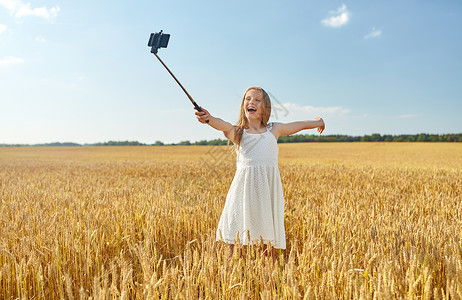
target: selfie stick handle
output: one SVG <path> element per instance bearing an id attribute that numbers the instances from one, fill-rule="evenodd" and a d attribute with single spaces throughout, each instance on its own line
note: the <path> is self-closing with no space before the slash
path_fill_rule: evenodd
<path id="1" fill-rule="evenodd" d="M 194 106 L 197 111 L 202 112 L 202 110 L 189 94 L 179 81 L 170 70 L 167 66 L 160 58 L 155 52 L 154 54 L 161 63 L 169 73 L 175 80 L 182 89 Z M 209 123 L 209 119 L 205 122 Z"/>

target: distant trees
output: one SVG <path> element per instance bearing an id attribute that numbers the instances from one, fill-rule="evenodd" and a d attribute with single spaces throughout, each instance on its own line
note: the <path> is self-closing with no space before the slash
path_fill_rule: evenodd
<path id="1" fill-rule="evenodd" d="M 280 136 L 277 143 L 324 142 L 462 142 L 462 134 L 445 134 L 441 135 L 433 134 L 402 135 L 383 135 L 376 133 L 369 135 L 360 136 L 338 135 L 305 135 L 301 134 L 288 136 Z M 195 141 L 197 142 L 182 141 L 179 143 L 170 145 L 227 145 L 229 140 L 223 139 L 215 139 L 209 141 L 205 140 Z M 157 145 L 157 143 L 153 145 Z"/>
<path id="2" fill-rule="evenodd" d="M 323 142 L 462 142 L 462 133 L 456 134 L 444 134 L 440 135 L 436 134 L 427 134 L 423 133 L 414 135 L 382 135 L 375 133 L 374 134 L 361 136 L 335 135 L 303 135 L 303 134 L 279 137 L 278 143 Z M 53 143 L 28 145 L 29 144 L 0 144 L 0 147 L 12 147 L 35 146 L 39 147 L 54 146 L 52 147 L 61 146 L 143 146 L 148 144 L 141 143 L 137 141 L 110 141 L 108 142 L 82 145 L 80 144 L 69 142 L 63 143 L 57 142 Z M 225 139 L 215 139 L 213 140 L 202 140 L 194 142 L 190 142 L 189 140 L 183 141 L 176 144 L 172 143 L 167 145 L 221 145 L 233 144 Z M 152 146 L 162 146 L 167 144 L 160 141 L 156 141 Z"/>
<path id="3" fill-rule="evenodd" d="M 422 133 L 417 135 L 384 135 L 376 134 L 360 136 L 334 135 L 300 135 L 284 136 L 279 138 L 278 143 L 284 143 L 309 142 L 462 142 L 462 134 L 445 134 L 441 135 L 433 134 L 426 134 Z"/>
<path id="4" fill-rule="evenodd" d="M 90 146 L 133 146 L 146 145 L 146 144 L 138 142 L 139 141 L 110 141 L 102 143 L 97 143 L 89 145 Z"/>
<path id="5" fill-rule="evenodd" d="M 279 143 L 288 143 L 309 142 L 358 142 L 360 141 L 360 137 L 356 137 L 344 135 L 293 135 L 289 136 L 283 136 L 279 137 L 278 142 Z"/>
<path id="6" fill-rule="evenodd" d="M 226 145 L 228 144 L 228 140 L 224 139 L 216 139 L 208 141 L 206 140 L 202 140 L 191 143 L 189 140 L 179 142 L 179 143 L 175 145 Z M 230 143 L 232 144 L 231 141 Z"/>

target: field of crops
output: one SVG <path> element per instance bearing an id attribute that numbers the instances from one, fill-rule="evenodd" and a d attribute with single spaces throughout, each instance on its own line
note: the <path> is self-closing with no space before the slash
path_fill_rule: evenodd
<path id="1" fill-rule="evenodd" d="M 462 143 L 308 143 L 304 144 L 280 144 L 279 166 L 284 189 L 287 250 L 276 252 L 276 261 L 261 254 L 258 246 L 237 247 L 231 257 L 229 247 L 215 241 L 215 231 L 235 169 L 232 151 L 226 146 L 211 146 L 0 148 L 0 299 L 49 299 L 58 298 L 81 299 L 171 299 L 299 298 L 314 299 L 377 299 L 397 298 L 426 299 L 460 299 L 462 295 Z"/>

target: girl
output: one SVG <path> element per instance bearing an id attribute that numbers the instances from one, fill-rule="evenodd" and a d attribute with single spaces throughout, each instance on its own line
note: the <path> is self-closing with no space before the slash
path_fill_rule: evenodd
<path id="1" fill-rule="evenodd" d="M 223 132 L 226 138 L 232 141 L 236 148 L 236 172 L 227 195 L 225 205 L 218 226 L 216 238 L 230 244 L 232 251 L 234 243 L 237 239 L 244 245 L 262 240 L 265 244 L 263 249 L 265 253 L 268 241 L 275 248 L 286 249 L 284 222 L 284 201 L 282 187 L 278 165 L 278 152 L 277 139 L 281 136 L 293 134 L 305 129 L 317 128 L 318 133 L 322 133 L 325 127 L 324 121 L 316 116 L 316 120 L 285 123 L 268 123 L 271 112 L 271 103 L 268 95 L 261 87 L 251 87 L 246 90 L 241 104 L 238 122 L 235 126 L 221 119 L 214 117 L 206 110 L 195 113 L 200 123 L 207 123 L 214 128 Z M 271 253 L 274 260 L 274 248 Z"/>

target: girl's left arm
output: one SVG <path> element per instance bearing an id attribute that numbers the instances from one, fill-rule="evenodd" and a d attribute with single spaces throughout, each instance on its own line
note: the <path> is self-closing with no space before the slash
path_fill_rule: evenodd
<path id="1" fill-rule="evenodd" d="M 296 133 L 302 130 L 308 129 L 312 129 L 317 128 L 318 133 L 321 134 L 325 128 L 325 124 L 322 118 L 316 117 L 315 120 L 298 121 L 294 122 L 286 123 L 279 123 L 277 122 L 273 123 L 272 129 L 271 131 L 276 138 L 287 135 L 291 135 Z"/>

